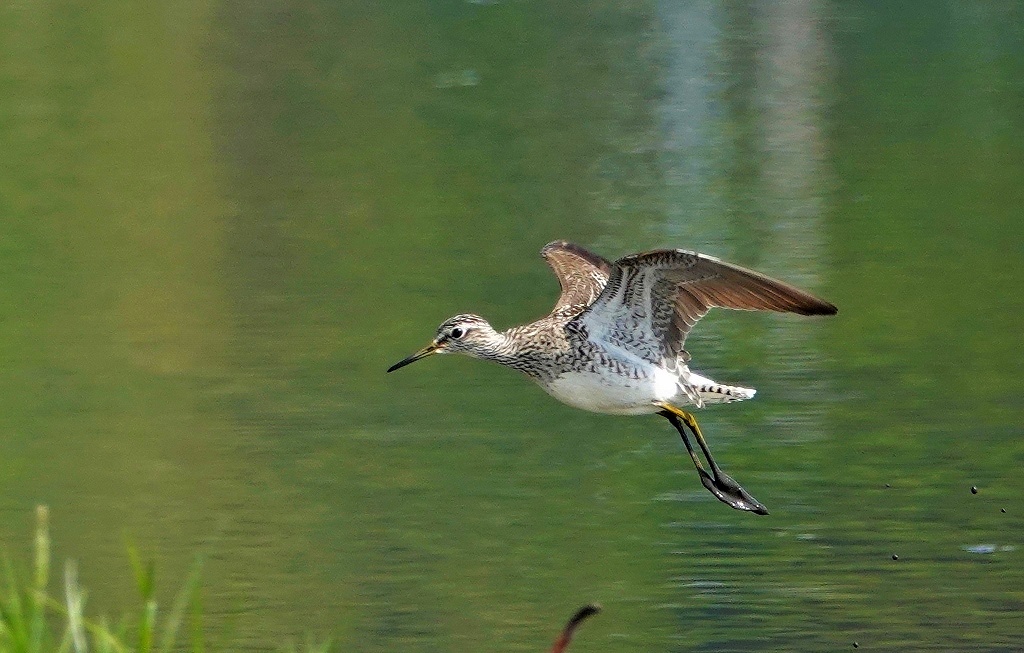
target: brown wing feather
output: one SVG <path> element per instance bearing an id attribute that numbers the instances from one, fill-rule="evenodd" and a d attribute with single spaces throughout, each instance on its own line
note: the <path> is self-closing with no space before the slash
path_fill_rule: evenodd
<path id="1" fill-rule="evenodd" d="M 674 358 L 681 354 L 686 337 L 693 325 L 713 307 L 747 310 L 765 310 L 813 315 L 832 315 L 838 311 L 835 306 L 793 286 L 759 273 L 699 253 L 682 250 L 658 250 L 624 257 L 614 263 L 609 281 L 601 295 L 578 320 L 592 333 L 599 332 L 601 338 L 630 350 L 648 360 Z"/>
<path id="2" fill-rule="evenodd" d="M 705 311 L 715 306 L 743 310 L 764 310 L 798 313 L 804 315 L 832 315 L 838 313 L 835 306 L 791 285 L 751 270 L 699 253 L 682 250 L 659 250 L 623 257 L 615 262 L 616 266 L 631 269 L 657 269 L 665 279 L 673 283 L 677 292 L 684 289 L 703 305 Z"/>
<path id="3" fill-rule="evenodd" d="M 607 282 L 613 265 L 602 257 L 574 244 L 563 241 L 555 241 L 545 246 L 540 252 L 557 277 L 561 287 L 561 294 L 552 312 L 557 312 L 568 307 L 577 307 L 581 311 L 592 303 L 600 294 Z"/>

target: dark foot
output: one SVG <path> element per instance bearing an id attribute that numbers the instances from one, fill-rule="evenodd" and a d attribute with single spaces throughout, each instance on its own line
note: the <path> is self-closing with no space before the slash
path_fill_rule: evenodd
<path id="1" fill-rule="evenodd" d="M 709 490 L 714 496 L 734 509 L 748 511 L 761 515 L 769 514 L 767 508 L 753 497 L 729 476 L 721 471 L 717 480 L 702 469 L 698 469 L 701 481 L 705 488 Z"/>

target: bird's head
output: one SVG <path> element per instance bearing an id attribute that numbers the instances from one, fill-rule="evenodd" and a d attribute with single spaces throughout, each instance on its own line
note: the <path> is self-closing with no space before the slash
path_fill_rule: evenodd
<path id="1" fill-rule="evenodd" d="M 438 327 L 436 335 L 431 344 L 412 355 L 391 366 L 386 372 L 391 372 L 423 358 L 438 353 L 461 353 L 476 357 L 480 357 L 486 352 L 493 348 L 495 339 L 500 337 L 487 321 L 479 316 L 471 314 L 460 314 L 446 320 Z"/>

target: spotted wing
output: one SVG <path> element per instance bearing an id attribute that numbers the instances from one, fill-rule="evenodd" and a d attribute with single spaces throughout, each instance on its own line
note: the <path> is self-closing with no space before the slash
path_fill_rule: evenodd
<path id="1" fill-rule="evenodd" d="M 612 264 L 604 258 L 581 247 L 564 241 L 558 241 L 547 244 L 540 252 L 557 277 L 561 287 L 561 294 L 552 312 L 569 312 L 576 315 L 596 300 L 608 282 L 609 274 L 612 269 Z"/>
<path id="2" fill-rule="evenodd" d="M 591 306 L 568 325 L 570 329 L 582 328 L 591 337 L 619 347 L 654 363 L 677 359 L 682 352 L 686 337 L 695 323 L 713 307 L 790 312 L 806 315 L 832 315 L 838 311 L 835 306 L 795 287 L 762 274 L 699 253 L 682 250 L 659 250 L 623 257 L 613 264 L 609 280 L 602 293 Z"/>

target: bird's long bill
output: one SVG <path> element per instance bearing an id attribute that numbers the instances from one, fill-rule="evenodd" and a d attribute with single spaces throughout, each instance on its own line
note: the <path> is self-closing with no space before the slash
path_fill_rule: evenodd
<path id="1" fill-rule="evenodd" d="M 416 361 L 436 353 L 438 350 L 438 346 L 434 343 L 426 347 L 406 358 L 393 365 L 387 369 L 387 373 L 392 372 Z"/>

